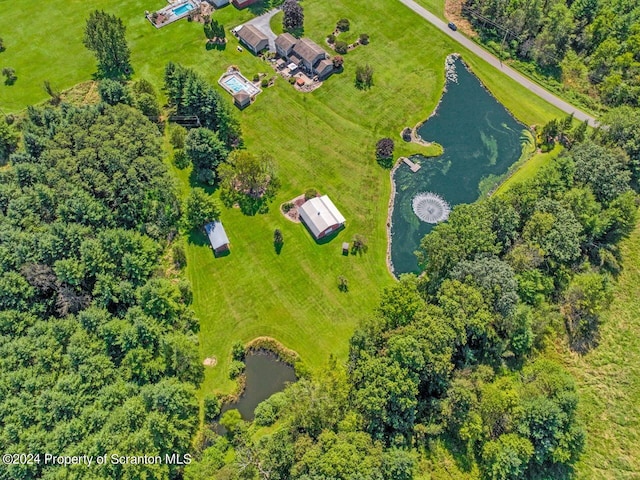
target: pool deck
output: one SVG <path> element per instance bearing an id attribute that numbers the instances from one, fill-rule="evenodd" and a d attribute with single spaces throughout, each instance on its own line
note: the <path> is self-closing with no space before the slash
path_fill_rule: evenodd
<path id="1" fill-rule="evenodd" d="M 169 5 L 155 12 L 152 12 L 145 15 L 146 17 L 153 26 L 158 29 L 163 27 L 188 16 L 190 12 L 198 8 L 201 4 L 201 0 L 173 1 L 169 0 Z M 190 4 L 193 8 L 186 11 L 180 15 L 175 15 L 172 11 L 186 4 Z M 161 15 L 165 16 L 166 20 L 160 24 L 155 23 L 152 17 L 155 14 Z"/>
<path id="2" fill-rule="evenodd" d="M 219 78 L 218 83 L 223 89 L 233 96 L 241 90 L 235 90 L 226 83 L 229 78 L 236 78 L 240 83 L 249 88 L 244 88 L 242 89 L 253 98 L 263 91 L 252 82 L 242 75 L 239 70 L 229 69 Z"/>
<path id="3" fill-rule="evenodd" d="M 410 170 L 414 173 L 421 169 L 421 165 L 415 163 L 406 157 L 401 157 L 402 162 L 409 166 Z"/>

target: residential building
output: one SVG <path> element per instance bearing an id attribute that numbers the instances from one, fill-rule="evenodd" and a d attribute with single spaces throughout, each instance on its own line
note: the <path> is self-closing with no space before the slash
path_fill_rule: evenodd
<path id="1" fill-rule="evenodd" d="M 236 31 L 238 37 L 245 46 L 255 54 L 257 54 L 268 47 L 268 39 L 266 35 L 252 25 L 244 25 Z"/>

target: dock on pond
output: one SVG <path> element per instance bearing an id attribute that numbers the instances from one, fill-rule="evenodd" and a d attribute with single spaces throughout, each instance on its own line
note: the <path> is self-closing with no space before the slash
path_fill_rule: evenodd
<path id="1" fill-rule="evenodd" d="M 421 167 L 421 165 L 415 163 L 406 157 L 402 157 L 401 159 L 404 163 L 408 165 L 410 169 L 413 173 L 417 172 Z"/>

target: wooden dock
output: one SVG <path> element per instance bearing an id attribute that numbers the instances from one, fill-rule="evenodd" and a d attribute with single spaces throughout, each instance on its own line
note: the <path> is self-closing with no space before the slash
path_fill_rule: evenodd
<path id="1" fill-rule="evenodd" d="M 402 157 L 401 159 L 405 164 L 409 166 L 410 170 L 414 173 L 418 171 L 421 167 L 421 165 L 415 163 L 406 157 Z"/>

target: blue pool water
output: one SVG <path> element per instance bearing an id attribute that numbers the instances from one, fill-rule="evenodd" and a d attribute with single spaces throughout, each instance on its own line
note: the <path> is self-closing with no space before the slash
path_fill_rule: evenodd
<path id="1" fill-rule="evenodd" d="M 192 10 L 193 10 L 194 6 L 190 3 L 186 3 L 173 10 L 174 15 L 179 16 L 183 15 L 188 12 Z"/>
<path id="2" fill-rule="evenodd" d="M 234 94 L 240 91 L 245 89 L 245 87 L 243 83 L 239 81 L 236 77 L 231 77 L 225 80 L 224 81 L 225 85 L 229 87 L 232 90 Z"/>

